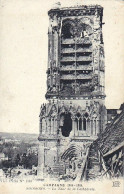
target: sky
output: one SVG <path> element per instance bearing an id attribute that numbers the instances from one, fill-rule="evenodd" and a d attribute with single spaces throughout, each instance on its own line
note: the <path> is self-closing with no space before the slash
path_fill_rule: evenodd
<path id="1" fill-rule="evenodd" d="M 0 24 L 1 28 L 0 33 L 0 99 L 1 103 L 0 112 L 0 132 L 16 132 L 35 133 L 39 133 L 39 119 L 40 107 L 42 103 L 46 102 L 45 98 L 46 88 L 46 75 L 48 55 L 48 39 L 47 35 L 48 29 L 48 17 L 47 13 L 57 1 L 45 0 L 1 0 L 0 7 Z M 106 107 L 109 108 L 119 108 L 121 103 L 123 103 L 124 95 L 123 85 L 124 81 L 124 54 L 123 50 L 124 40 L 124 1 L 99 1 L 87 0 L 77 1 L 75 0 L 66 2 L 66 0 L 61 1 L 62 6 L 72 6 L 78 4 L 98 4 L 104 6 L 104 14 L 103 21 L 105 24 L 103 27 L 103 34 L 105 50 L 105 77 Z"/>

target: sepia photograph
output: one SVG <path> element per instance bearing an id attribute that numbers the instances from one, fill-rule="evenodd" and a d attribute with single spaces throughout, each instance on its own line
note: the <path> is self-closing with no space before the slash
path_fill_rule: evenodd
<path id="1" fill-rule="evenodd" d="M 0 120 L 0 189 L 2 194 L 19 193 L 73 193 L 77 192 L 106 194 L 123 193 L 124 157 L 124 71 L 124 2 L 115 0 L 107 1 L 101 0 L 97 1 L 89 0 L 50 1 L 36 0 L 21 0 L 19 1 L 11 0 L 0 1 L 0 24 L 1 28 L 0 37 L 0 97 L 1 101 Z"/>

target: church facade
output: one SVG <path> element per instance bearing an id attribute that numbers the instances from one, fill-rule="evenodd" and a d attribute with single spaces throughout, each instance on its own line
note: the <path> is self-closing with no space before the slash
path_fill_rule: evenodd
<path id="1" fill-rule="evenodd" d="M 87 155 L 87 150 L 91 143 L 104 131 L 107 120 L 107 112 L 105 106 L 105 76 L 104 53 L 104 45 L 102 31 L 102 26 L 103 8 L 97 5 L 95 6 L 81 6 L 65 8 L 60 8 L 51 9 L 48 13 L 49 17 L 48 40 L 48 57 L 47 80 L 47 88 L 46 97 L 48 103 L 41 105 L 40 116 L 40 130 L 39 137 L 38 174 L 44 178 L 49 176 L 52 177 L 59 177 L 66 174 L 73 174 L 74 178 L 78 174 L 80 174 L 80 168 Z"/>

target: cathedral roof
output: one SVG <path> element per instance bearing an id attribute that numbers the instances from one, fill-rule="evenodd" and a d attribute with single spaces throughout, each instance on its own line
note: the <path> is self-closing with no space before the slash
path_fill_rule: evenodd
<path id="1" fill-rule="evenodd" d="M 116 115 L 114 119 L 112 120 L 110 124 L 108 124 L 105 130 L 96 141 L 98 145 L 99 148 L 104 156 L 108 154 L 106 153 L 112 153 L 112 151 L 114 151 L 121 146 L 124 142 L 123 139 L 124 141 L 124 108 L 122 109 L 123 106 L 121 106 L 121 108 L 122 110 L 117 114 Z"/>

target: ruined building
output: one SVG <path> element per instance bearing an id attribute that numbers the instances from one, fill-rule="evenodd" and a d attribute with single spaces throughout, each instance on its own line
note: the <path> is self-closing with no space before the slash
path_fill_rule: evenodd
<path id="1" fill-rule="evenodd" d="M 87 149 L 92 142 L 98 137 L 100 133 L 104 131 L 107 117 L 107 112 L 105 106 L 105 82 L 104 45 L 102 31 L 102 26 L 103 8 L 97 5 L 95 6 L 81 6 L 65 8 L 57 8 L 49 10 L 48 14 L 49 16 L 48 39 L 48 57 L 47 80 L 47 88 L 46 97 L 48 103 L 41 105 L 40 118 L 39 150 L 38 168 L 38 172 L 43 178 L 47 176 L 59 177 L 61 175 L 72 173 L 74 178 L 80 173 L 79 170 L 87 154 Z"/>

